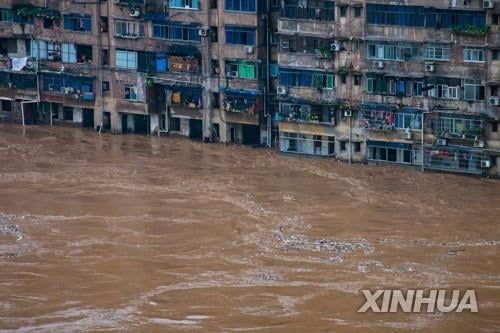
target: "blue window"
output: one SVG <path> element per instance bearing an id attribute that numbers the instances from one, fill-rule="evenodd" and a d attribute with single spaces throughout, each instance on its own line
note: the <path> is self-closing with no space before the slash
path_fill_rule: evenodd
<path id="1" fill-rule="evenodd" d="M 164 72 L 168 71 L 168 59 L 165 53 L 157 53 L 156 56 L 156 71 L 159 72 Z"/>
<path id="2" fill-rule="evenodd" d="M 373 24 L 402 26 L 436 28 L 452 28 L 458 26 L 465 26 L 469 25 L 484 26 L 486 22 L 485 11 L 474 11 L 447 9 L 441 9 L 419 6 L 405 6 L 395 5 L 373 4 L 367 4 L 367 24 Z"/>
<path id="3" fill-rule="evenodd" d="M 82 92 L 93 92 L 93 78 L 75 76 L 56 74 L 43 74 L 43 90 L 46 91 L 62 92 L 63 88 L 67 88 L 71 87 L 75 92 L 79 90 Z"/>
<path id="4" fill-rule="evenodd" d="M 91 17 L 90 15 L 72 14 L 66 14 L 68 15 L 64 15 L 64 29 L 66 30 L 79 31 L 88 32 L 92 31 L 92 22 Z"/>
<path id="5" fill-rule="evenodd" d="M 225 0 L 225 9 L 228 10 L 235 11 L 252 12 L 256 12 L 256 0 Z"/>
<path id="6" fill-rule="evenodd" d="M 334 74 L 321 72 L 307 71 L 284 69 L 279 69 L 279 84 L 284 86 L 299 87 L 309 87 L 329 89 L 333 89 L 335 85 L 335 78 Z"/>
<path id="7" fill-rule="evenodd" d="M 200 8 L 200 1 L 198 0 L 169 0 L 168 3 L 169 8 L 182 9 L 194 9 L 199 10 Z"/>
<path id="8" fill-rule="evenodd" d="M 226 44 L 247 45 L 255 45 L 255 28 L 250 28 L 234 26 L 225 26 L 226 38 Z"/>
<path id="9" fill-rule="evenodd" d="M 153 29 L 153 37 L 158 38 L 172 40 L 192 41 L 196 42 L 200 42 L 199 32 L 198 34 L 199 28 L 198 26 L 194 26 L 178 24 L 172 24 L 166 25 L 160 24 L 154 24 Z"/>

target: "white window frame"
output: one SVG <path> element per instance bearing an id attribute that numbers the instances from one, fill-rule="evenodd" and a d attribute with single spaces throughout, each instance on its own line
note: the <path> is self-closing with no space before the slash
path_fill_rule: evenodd
<path id="1" fill-rule="evenodd" d="M 138 55 L 136 51 L 120 50 L 116 50 L 115 55 L 116 68 L 129 69 L 137 69 L 137 55 Z"/>
<path id="2" fill-rule="evenodd" d="M 115 23 L 115 36 L 132 37 L 144 37 L 144 27 L 143 23 L 131 21 L 116 20 Z"/>
<path id="3" fill-rule="evenodd" d="M 138 99 L 138 90 L 137 86 L 131 85 L 125 85 L 124 88 L 124 99 L 126 100 L 133 101 L 137 101 Z M 134 98 L 126 98 L 126 91 L 128 88 L 130 97 L 136 97 Z"/>
<path id="4" fill-rule="evenodd" d="M 464 62 L 475 63 L 484 63 L 486 59 L 486 54 L 485 49 L 481 48 L 465 47 L 463 51 Z"/>
<path id="5" fill-rule="evenodd" d="M 424 55 L 424 59 L 426 60 L 441 61 L 449 61 L 450 59 L 450 48 L 449 46 L 433 44 L 428 44 L 430 45 L 425 45 Z M 436 52 L 439 48 L 441 51 L 441 57 L 436 56 L 437 52 Z"/>

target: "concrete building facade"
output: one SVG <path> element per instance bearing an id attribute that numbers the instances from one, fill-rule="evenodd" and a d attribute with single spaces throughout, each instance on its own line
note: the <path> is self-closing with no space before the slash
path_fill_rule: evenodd
<path id="1" fill-rule="evenodd" d="M 392 163 L 427 169 L 476 174 L 500 175 L 500 135 L 497 127 L 500 117 L 500 3 L 496 0 L 419 0 L 413 1 L 363 0 L 88 0 L 39 1 L 0 0 L 0 120 L 29 124 L 60 124 L 93 128 L 114 133 L 178 134 L 206 141 L 274 146 L 284 153 L 330 157 L 357 162 Z"/>

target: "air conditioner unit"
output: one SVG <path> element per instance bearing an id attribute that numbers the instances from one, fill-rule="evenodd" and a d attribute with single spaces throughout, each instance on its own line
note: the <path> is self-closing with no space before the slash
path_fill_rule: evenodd
<path id="1" fill-rule="evenodd" d="M 494 0 L 483 0 L 483 8 L 487 9 L 491 9 L 494 8 Z"/>
<path id="2" fill-rule="evenodd" d="M 474 147 L 477 148 L 484 148 L 485 146 L 485 142 L 482 140 L 475 140 L 474 143 Z"/>
<path id="3" fill-rule="evenodd" d="M 287 93 L 287 87 L 283 86 L 278 86 L 277 89 L 277 94 L 280 95 L 286 95 Z"/>
<path id="4" fill-rule="evenodd" d="M 426 65 L 425 63 L 425 71 L 428 72 L 434 72 L 435 70 L 435 64 L 431 63 L 427 63 Z"/>
<path id="5" fill-rule="evenodd" d="M 201 27 L 198 32 L 199 36 L 204 37 L 208 36 L 209 31 L 209 27 Z"/>
<path id="6" fill-rule="evenodd" d="M 403 134 L 404 139 L 409 140 L 413 139 L 412 138 L 412 132 L 408 129 L 407 128 Z"/>
<path id="7" fill-rule="evenodd" d="M 341 46 L 340 44 L 335 42 L 336 43 L 333 43 L 329 46 L 331 47 L 331 51 L 339 52 L 341 50 Z"/>
<path id="8" fill-rule="evenodd" d="M 445 139 L 437 139 L 437 142 L 436 142 L 438 146 L 446 146 L 447 144 L 447 140 Z"/>
<path id="9" fill-rule="evenodd" d="M 227 102 L 223 103 L 223 108 L 226 110 L 230 110 L 231 108 L 231 104 L 230 102 Z"/>
<path id="10" fill-rule="evenodd" d="M 246 54 L 253 54 L 254 51 L 254 47 L 252 46 L 245 46 L 244 50 Z"/>
<path id="11" fill-rule="evenodd" d="M 140 9 L 135 8 L 131 8 L 133 9 L 130 9 L 130 16 L 133 17 L 138 17 L 142 14 L 141 13 Z"/>
<path id="12" fill-rule="evenodd" d="M 282 47 L 282 49 L 289 49 L 289 42 L 287 41 L 283 41 L 281 45 Z"/>
<path id="13" fill-rule="evenodd" d="M 374 67 L 377 68 L 381 69 L 384 68 L 384 62 L 382 61 L 375 61 L 374 63 Z"/>
<path id="14" fill-rule="evenodd" d="M 491 96 L 489 99 L 489 104 L 495 106 L 499 106 L 500 104 L 500 97 L 495 96 Z"/>
<path id="15" fill-rule="evenodd" d="M 344 110 L 344 117 L 351 117 L 352 115 L 352 110 Z"/>
<path id="16" fill-rule="evenodd" d="M 490 168 L 491 166 L 491 164 L 489 160 L 481 160 L 481 168 Z"/>

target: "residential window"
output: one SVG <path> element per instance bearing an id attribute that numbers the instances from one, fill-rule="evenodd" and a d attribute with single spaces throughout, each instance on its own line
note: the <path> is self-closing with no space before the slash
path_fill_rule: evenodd
<path id="1" fill-rule="evenodd" d="M 496 49 L 492 50 L 492 59 L 493 61 L 497 61 L 500 60 L 500 51 L 499 49 Z"/>
<path id="2" fill-rule="evenodd" d="M 459 96 L 460 87 L 458 86 L 449 86 L 445 84 L 435 84 L 433 88 L 429 90 L 429 97 L 433 97 L 445 99 L 459 99 L 460 95 Z"/>
<path id="3" fill-rule="evenodd" d="M 498 122 L 495 121 L 491 123 L 492 128 L 491 131 L 495 133 L 498 132 Z"/>
<path id="4" fill-rule="evenodd" d="M 171 40 L 189 41 L 198 42 L 200 41 L 199 30 L 199 26 L 195 26 L 179 24 L 171 24 L 167 25 L 153 24 L 153 37 L 156 38 Z"/>
<path id="5" fill-rule="evenodd" d="M 137 99 L 137 87 L 132 85 L 125 85 L 124 90 L 124 99 L 127 100 L 136 101 Z"/>
<path id="6" fill-rule="evenodd" d="M 181 118 L 173 117 L 172 116 L 170 123 L 170 130 L 173 131 L 180 131 L 181 129 Z"/>
<path id="7" fill-rule="evenodd" d="M 387 81 L 385 78 L 381 77 L 368 77 L 366 80 L 366 91 L 369 93 L 383 94 L 387 93 Z"/>
<path id="8" fill-rule="evenodd" d="M 450 49 L 449 45 L 429 44 L 425 46 L 424 58 L 425 60 L 446 61 L 450 60 Z"/>
<path id="9" fill-rule="evenodd" d="M 130 21 L 115 21 L 115 36 L 124 37 L 144 37 L 144 26 L 142 23 Z"/>
<path id="10" fill-rule="evenodd" d="M 340 143 L 340 151 L 342 151 L 343 152 L 347 150 L 347 141 L 343 140 L 339 141 Z"/>
<path id="11" fill-rule="evenodd" d="M 120 68 L 129 69 L 137 69 L 137 52 L 135 51 L 120 50 L 116 50 L 116 67 Z"/>
<path id="12" fill-rule="evenodd" d="M 168 4 L 169 8 L 182 9 L 192 9 L 199 10 L 200 8 L 200 1 L 198 0 L 168 0 Z"/>
<path id="13" fill-rule="evenodd" d="M 354 86 L 359 86 L 361 83 L 361 75 L 354 75 L 354 81 L 353 79 Z"/>
<path id="14" fill-rule="evenodd" d="M 358 6 L 354 7 L 354 16 L 356 17 L 360 17 L 362 13 L 362 7 Z"/>
<path id="15" fill-rule="evenodd" d="M 335 17 L 335 2 L 331 1 L 326 1 L 318 0 L 314 1 L 300 0 L 285 0 L 281 2 L 281 16 L 292 19 L 304 19 L 322 21 L 334 21 Z"/>
<path id="16" fill-rule="evenodd" d="M 465 79 L 464 82 L 464 99 L 467 100 L 484 100 L 485 96 L 485 87 L 481 82 L 480 80 L 475 80 Z"/>
<path id="17" fill-rule="evenodd" d="M 225 26 L 226 37 L 225 44 L 244 45 L 255 45 L 255 28 L 250 28 L 234 26 Z"/>
<path id="18" fill-rule="evenodd" d="M 354 47 L 353 46 L 354 51 L 359 51 L 360 49 L 360 42 L 359 40 L 355 40 L 353 43 Z"/>
<path id="19" fill-rule="evenodd" d="M 348 6 L 346 5 L 342 5 L 339 7 L 340 17 L 346 17 L 347 15 Z"/>
<path id="20" fill-rule="evenodd" d="M 340 75 L 341 83 L 342 84 L 346 84 L 347 75 Z"/>
<path id="21" fill-rule="evenodd" d="M 83 92 L 93 92 L 93 78 L 66 75 L 64 74 L 54 74 L 44 73 L 42 76 L 42 81 L 43 91 L 63 92 L 63 88 L 72 88 L 76 91 L 79 90 Z"/>
<path id="22" fill-rule="evenodd" d="M 468 47 L 464 48 L 464 62 L 485 62 L 485 50 L 480 48 L 466 48 Z"/>
<path id="23" fill-rule="evenodd" d="M 256 12 L 256 0 L 225 0 L 225 9 L 231 11 Z"/>
<path id="24" fill-rule="evenodd" d="M 499 25 L 500 21 L 500 15 L 498 14 L 492 14 L 492 25 Z"/>
<path id="25" fill-rule="evenodd" d="M 44 18 L 43 21 L 43 28 L 46 29 L 53 29 L 54 27 L 54 20 L 50 18 Z"/>
<path id="26" fill-rule="evenodd" d="M 400 26 L 435 28 L 454 28 L 452 27 L 479 26 L 484 27 L 486 23 L 486 15 L 484 11 L 478 11 L 451 9 L 439 9 L 431 7 L 417 6 L 397 5 L 375 4 L 369 3 L 367 6 L 366 20 L 368 24 L 389 25 Z"/>
<path id="27" fill-rule="evenodd" d="M 226 64 L 226 76 L 235 78 L 246 79 L 252 79 L 250 80 L 256 79 L 256 67 L 255 63 L 227 61 Z"/>
<path id="28" fill-rule="evenodd" d="M 393 114 L 394 120 L 394 127 L 398 129 L 406 129 L 408 128 L 417 130 L 422 128 L 422 114 L 414 110 L 413 111 L 401 112 L 396 112 Z"/>
<path id="29" fill-rule="evenodd" d="M 63 120 L 66 121 L 73 121 L 73 108 L 71 107 L 63 107 Z"/>
<path id="30" fill-rule="evenodd" d="M 368 59 L 387 60 L 396 60 L 403 61 L 418 60 L 419 56 L 418 48 L 415 44 L 401 43 L 396 43 L 392 44 L 384 43 L 368 43 L 367 46 Z"/>
<path id="31" fill-rule="evenodd" d="M 359 142 L 353 142 L 354 152 L 360 152 L 361 150 L 361 143 Z"/>
<path id="32" fill-rule="evenodd" d="M 76 63 L 77 61 L 77 56 L 76 45 L 71 43 L 63 43 L 62 46 L 62 61 L 66 63 Z"/>
<path id="33" fill-rule="evenodd" d="M 109 81 L 102 81 L 102 91 L 103 93 L 109 91 L 110 89 L 110 85 Z"/>
<path id="34" fill-rule="evenodd" d="M 0 8 L 0 21 L 5 22 L 12 22 L 13 20 L 13 15 L 12 10 L 8 9 L 6 9 Z"/>
<path id="35" fill-rule="evenodd" d="M 100 21 L 100 32 L 103 33 L 108 32 L 108 18 L 109 17 L 101 16 Z"/>
<path id="36" fill-rule="evenodd" d="M 86 32 L 91 32 L 92 30 L 92 20 L 90 15 L 76 14 L 66 14 L 68 15 L 63 15 L 64 27 L 65 30 L 77 31 Z"/>

